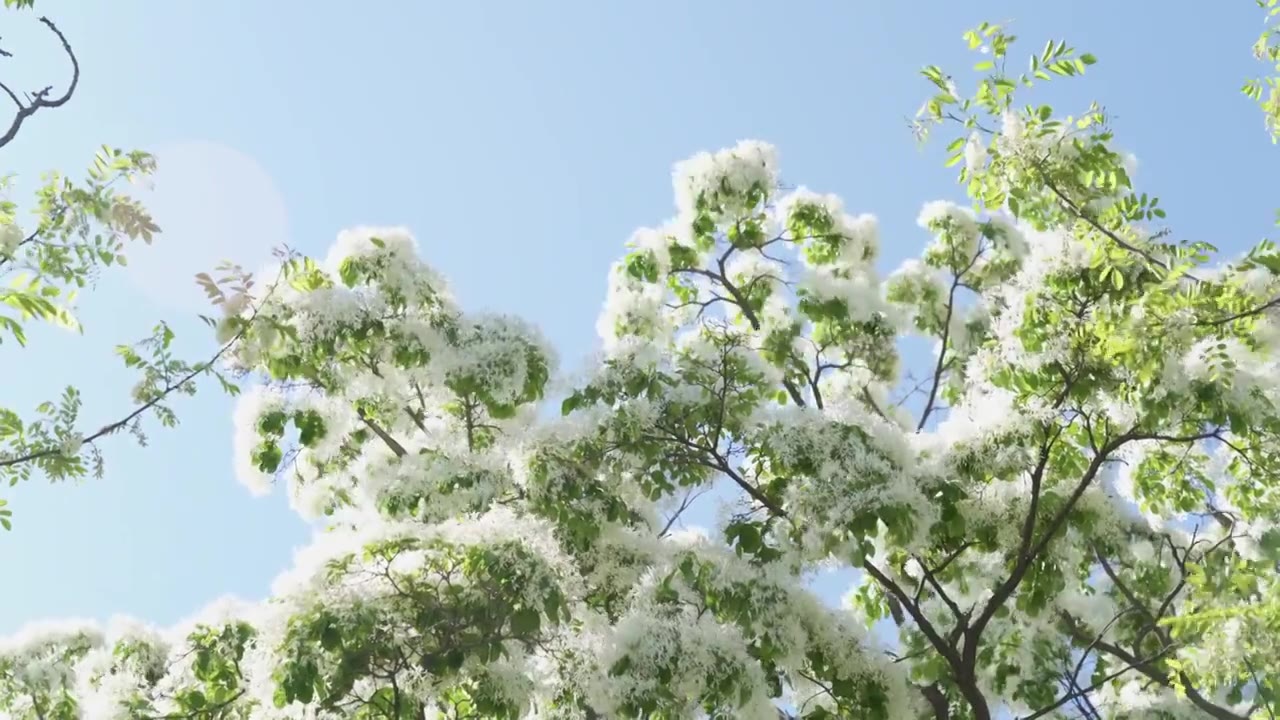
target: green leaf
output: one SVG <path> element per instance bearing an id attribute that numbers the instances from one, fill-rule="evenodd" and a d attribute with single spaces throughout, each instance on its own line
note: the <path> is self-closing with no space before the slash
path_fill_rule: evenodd
<path id="1" fill-rule="evenodd" d="M 534 634 L 538 631 L 541 623 L 541 616 L 535 608 L 524 607 L 517 610 L 513 613 L 510 620 L 511 632 L 518 636 L 525 636 Z"/>

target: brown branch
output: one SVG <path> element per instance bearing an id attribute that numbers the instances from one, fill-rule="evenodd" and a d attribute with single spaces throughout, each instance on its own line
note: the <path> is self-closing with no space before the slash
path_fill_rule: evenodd
<path id="1" fill-rule="evenodd" d="M 941 344 L 928 395 L 926 405 L 921 414 L 917 427 L 917 432 L 923 431 L 935 407 L 938 392 L 946 367 L 946 356 L 952 321 L 954 315 L 956 299 L 956 291 L 960 286 L 963 278 L 976 264 L 978 260 L 982 255 L 982 247 L 969 260 L 967 266 L 955 272 L 949 291 L 946 311 L 941 334 Z M 954 253 L 953 244 L 952 261 L 958 267 Z"/>
<path id="2" fill-rule="evenodd" d="M 1042 179 L 1047 187 L 1057 198 L 1060 204 L 1070 213 L 1110 239 L 1123 249 L 1139 256 L 1166 271 L 1171 269 L 1168 263 L 1163 262 L 1146 251 L 1121 238 L 1117 232 L 1105 227 L 1071 200 L 1055 185 L 1042 175 Z M 1195 325 L 1213 327 L 1228 324 L 1235 321 L 1261 314 L 1271 309 L 1280 307 L 1280 295 L 1252 308 L 1219 318 L 1196 321 Z M 1185 277 L 1194 282 L 1202 282 L 1201 278 L 1187 273 Z"/>
<path id="3" fill-rule="evenodd" d="M 726 262 L 735 249 L 732 245 L 727 251 L 717 258 L 718 273 L 701 268 L 687 268 L 677 271 L 704 276 L 722 285 L 729 294 L 732 302 L 738 306 L 744 317 L 755 331 L 759 331 L 762 327 L 761 321 L 746 299 L 741 290 L 728 279 Z M 798 388 L 792 380 L 784 378 L 783 384 L 793 402 L 799 407 L 803 407 L 807 405 Z"/>
<path id="4" fill-rule="evenodd" d="M 210 718 L 217 717 L 223 711 L 229 708 L 246 694 L 246 690 L 240 689 L 224 701 L 184 713 L 172 713 L 156 716 L 138 715 L 143 720 L 196 720 L 196 718 Z"/>
<path id="5" fill-rule="evenodd" d="M 1058 435 L 1046 439 L 1036 468 L 1032 475 L 1033 492 L 1030 507 L 1022 528 L 1017 557 L 1014 568 L 1007 579 L 994 590 L 990 599 L 966 631 L 964 662 L 971 671 L 976 668 L 979 641 L 982 633 L 1001 607 L 1013 594 L 1031 567 L 1036 557 L 1041 553 L 1071 510 L 1099 471 L 1111 448 L 1095 456 L 1075 492 L 1055 517 L 1051 519 L 1039 543 L 1033 544 L 1039 489 L 1051 452 L 1053 443 Z"/>
<path id="6" fill-rule="evenodd" d="M 1104 641 L 1099 638 L 1089 638 L 1090 646 L 1107 653 L 1161 686 L 1168 688 L 1173 688 L 1173 682 L 1169 675 L 1156 666 L 1154 662 L 1165 653 L 1175 648 L 1176 644 L 1160 633 L 1159 638 L 1162 644 L 1162 651 L 1152 658 L 1143 660 L 1113 643 Z M 1207 714 L 1218 720 L 1247 720 L 1247 718 L 1211 702 L 1195 688 L 1189 677 L 1182 673 L 1177 676 L 1183 687 L 1187 699 Z M 1078 641 L 1085 642 L 1087 637 L 1080 629 L 1082 624 L 1066 612 L 1059 611 L 1059 616 L 1066 624 L 1070 635 Z M 1139 604 L 1134 606 L 1133 610 L 1150 616 L 1150 610 Z M 1126 589 L 1121 591 L 1128 598 L 1133 596 Z"/>
<path id="7" fill-rule="evenodd" d="M 1272 720 L 1276 720 L 1276 715 L 1272 707 L 1272 703 L 1268 702 L 1261 691 L 1263 688 L 1263 683 L 1255 669 L 1252 662 L 1245 658 L 1243 663 L 1248 671 L 1253 680 L 1258 692 L 1258 701 L 1266 704 L 1261 706 L 1267 711 L 1268 717 Z M 1255 701 L 1253 710 L 1256 710 L 1259 705 Z"/>
<path id="8" fill-rule="evenodd" d="M 934 684 L 919 687 L 920 691 L 933 710 L 935 720 L 949 720 L 950 716 L 950 707 L 949 702 L 946 696 L 935 682 Z"/>
<path id="9" fill-rule="evenodd" d="M 23 123 L 40 109 L 60 107 L 69 101 L 76 90 L 80 76 L 80 68 L 77 57 L 63 34 L 51 20 L 43 16 L 38 19 L 57 36 L 72 64 L 72 79 L 66 90 L 61 96 L 54 98 L 48 97 L 52 87 L 47 87 L 31 95 L 30 103 L 24 105 L 10 88 L 0 85 L 19 107 L 8 129 L 0 138 L 0 147 L 4 146 L 14 139 Z"/>
<path id="10" fill-rule="evenodd" d="M 950 643 L 940 635 L 937 630 L 919 608 L 898 584 L 867 559 L 862 565 L 863 569 L 877 581 L 885 590 L 897 598 L 936 651 L 946 660 L 952 671 L 954 680 L 961 693 L 971 706 L 976 718 L 986 720 L 990 719 L 990 711 L 984 695 L 978 686 L 974 674 L 967 671 L 961 657 Z"/>
<path id="11" fill-rule="evenodd" d="M 705 488 L 691 488 L 685 495 L 677 509 L 670 516 L 659 533 L 657 537 L 662 538 L 668 535 L 671 529 L 696 499 L 705 493 Z"/>
<path id="12" fill-rule="evenodd" d="M 1022 716 L 1017 720 L 1032 720 L 1046 716 L 1062 706 L 1079 698 L 1083 698 L 1096 691 L 1106 684 L 1126 673 L 1137 668 L 1141 664 L 1147 665 L 1156 661 L 1169 652 L 1172 648 L 1166 647 L 1154 655 L 1144 660 L 1134 660 L 1121 669 L 1111 672 L 1089 686 L 1073 693 L 1068 693 L 1053 703 L 1038 710 L 1029 715 Z"/>
<path id="13" fill-rule="evenodd" d="M 1046 186 L 1057 198 L 1059 202 L 1070 214 L 1083 221 L 1110 239 L 1123 249 L 1139 256 L 1161 269 L 1168 270 L 1169 266 L 1146 251 L 1121 238 L 1117 233 L 1104 226 L 1068 197 L 1042 173 L 1042 179 Z M 1198 281 L 1194 276 L 1187 275 L 1191 280 Z"/>
<path id="14" fill-rule="evenodd" d="M 964 627 L 967 618 L 967 614 L 961 610 L 955 601 L 947 594 L 942 586 L 936 578 L 934 573 L 928 569 L 920 559 L 916 557 L 916 562 L 920 564 L 921 570 L 925 580 L 947 607 L 956 619 L 958 627 Z"/>
<path id="15" fill-rule="evenodd" d="M 946 312 L 941 335 L 941 343 L 926 404 L 921 414 L 917 427 L 917 432 L 923 431 L 934 408 L 939 387 L 944 373 L 946 362 L 947 347 L 949 340 L 951 324 L 954 312 L 956 291 L 960 276 L 958 274 L 950 287 Z"/>
<path id="16" fill-rule="evenodd" d="M 356 410 L 359 417 L 393 452 L 398 457 L 404 457 L 407 453 L 406 449 L 393 437 L 375 421 L 362 408 Z"/>
<path id="17" fill-rule="evenodd" d="M 951 647 L 947 644 L 928 619 L 911 600 L 904 590 L 895 581 L 882 571 L 873 563 L 868 560 L 863 563 L 864 570 L 869 574 L 886 590 L 902 602 L 908 613 L 940 654 L 950 663 L 957 664 L 960 658 Z"/>
<path id="18" fill-rule="evenodd" d="M 261 303 L 236 334 L 205 362 L 197 365 L 190 371 L 175 382 L 167 383 L 157 396 L 139 406 L 119 420 L 102 426 L 96 431 L 82 439 L 82 444 L 88 444 L 120 430 L 131 423 L 140 416 L 163 401 L 174 392 L 185 386 L 198 376 L 207 372 L 241 339 L 256 317 L 261 305 Z M 62 453 L 61 448 L 47 448 L 47 449 L 12 458 L 0 459 L 0 468 L 37 460 Z"/>
<path id="19" fill-rule="evenodd" d="M 1197 322 L 1196 325 L 1207 326 L 1217 326 L 1231 323 L 1237 320 L 1261 314 L 1273 308 L 1280 307 L 1280 295 L 1266 302 L 1250 309 L 1229 315 L 1222 318 Z"/>
<path id="20" fill-rule="evenodd" d="M 781 518 L 786 518 L 787 514 L 785 510 L 771 499 L 761 490 L 749 482 L 732 468 L 725 459 L 718 454 L 712 452 L 718 463 L 709 466 L 713 469 L 717 469 L 723 472 L 749 495 L 772 514 Z"/>

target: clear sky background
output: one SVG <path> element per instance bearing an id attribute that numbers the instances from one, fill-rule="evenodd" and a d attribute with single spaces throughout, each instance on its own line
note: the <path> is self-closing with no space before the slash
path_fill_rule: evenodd
<path id="1" fill-rule="evenodd" d="M 1141 189 L 1160 195 L 1179 238 L 1204 239 L 1237 254 L 1271 229 L 1276 151 L 1267 142 L 1258 111 L 1237 90 L 1244 77 L 1259 71 L 1248 52 L 1262 19 L 1252 2 L 995 1 L 593 2 L 475 2 L 286 0 L 37 2 L 71 40 L 84 67 L 81 88 L 69 106 L 37 114 L 2 153 L 3 171 L 19 173 L 17 199 L 28 197 L 44 169 L 80 173 L 100 143 L 154 151 L 162 164 L 157 189 L 146 197 L 165 233 L 153 248 L 136 247 L 129 273 L 110 273 L 83 303 L 84 336 L 37 331 L 28 349 L 0 345 L 0 402 L 25 414 L 70 382 L 84 390 L 87 429 L 125 414 L 132 379 L 111 352 L 114 345 L 142 338 L 157 319 L 172 321 L 190 358 L 209 353 L 213 341 L 193 318 L 203 300 L 189 278 L 225 257 L 255 268 L 279 242 L 321 255 L 340 229 L 357 224 L 408 225 L 430 261 L 447 274 L 467 308 L 518 312 L 542 326 L 571 368 L 592 349 L 607 270 L 635 226 L 658 224 L 673 213 L 669 167 L 694 152 L 757 137 L 780 147 L 785 181 L 841 194 L 851 210 L 880 216 L 886 272 L 928 240 L 914 220 L 925 200 L 964 199 L 936 146 L 920 151 L 906 124 L 929 91 L 917 68 L 934 62 L 954 71 L 964 88 L 971 62 L 959 35 L 980 20 L 1014 20 L 1022 57 L 1058 36 L 1100 57 L 1089 76 L 1039 96 L 1076 111 L 1097 97 L 1115 114 L 1122 145 L 1139 156 Z M 134 615 L 162 623 L 175 621 L 223 593 L 259 598 L 309 532 L 279 494 L 255 500 L 232 479 L 230 401 L 208 384 L 196 399 L 179 399 L 180 429 L 152 428 L 150 448 L 137 448 L 125 436 L 106 443 L 107 477 L 53 487 L 41 478 L 0 492 L 15 511 L 15 530 L 0 535 L 0 635 L 40 617 Z M 54 41 L 31 16 L 2 13 L 0 36 L 16 57 L 0 59 L 0 77 L 30 88 L 64 81 L 66 68 Z"/>

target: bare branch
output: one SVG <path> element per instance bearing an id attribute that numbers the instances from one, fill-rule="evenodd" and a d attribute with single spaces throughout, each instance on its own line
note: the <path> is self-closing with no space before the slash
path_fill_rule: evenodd
<path id="1" fill-rule="evenodd" d="M 1029 715 L 1023 716 L 1017 720 L 1033 720 L 1047 715 L 1066 704 L 1078 698 L 1082 698 L 1099 689 L 1108 683 L 1126 673 L 1136 669 L 1140 665 L 1149 665 L 1167 654 L 1172 649 L 1167 647 L 1154 655 L 1143 660 L 1135 659 L 1121 669 L 1111 672 L 1089 686 L 1075 693 L 1068 693 L 1053 703 L 1038 710 Z"/>
<path id="2" fill-rule="evenodd" d="M 675 524 L 687 510 L 697 498 L 704 494 L 708 488 L 704 486 L 690 489 L 685 495 L 677 509 L 672 513 L 659 533 L 658 537 L 661 538 L 667 536 Z"/>
<path id="3" fill-rule="evenodd" d="M 49 97 L 52 86 L 46 87 L 30 95 L 30 101 L 26 104 L 22 103 L 14 92 L 8 86 L 0 85 L 19 108 L 6 132 L 0 136 L 0 147 L 4 146 L 14 139 L 23 123 L 40 109 L 60 107 L 69 101 L 77 88 L 80 75 L 80 67 L 76 56 L 65 36 L 51 20 L 43 16 L 38 19 L 57 36 L 72 65 L 72 79 L 66 90 L 59 97 Z"/>

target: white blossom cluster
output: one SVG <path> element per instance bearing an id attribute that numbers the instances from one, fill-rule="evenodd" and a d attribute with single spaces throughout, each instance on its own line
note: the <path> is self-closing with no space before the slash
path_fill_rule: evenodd
<path id="1" fill-rule="evenodd" d="M 877 219 L 847 212 L 839 198 L 802 189 L 780 193 L 776 150 L 755 140 L 675 166 L 676 219 L 637 233 L 613 271 L 599 325 L 603 355 L 551 420 L 539 408 L 557 368 L 552 351 L 532 326 L 512 317 L 464 313 L 403 228 L 360 228 L 343 233 L 325 261 L 291 260 L 277 286 L 264 288 L 223 322 L 240 333 L 231 362 L 255 379 L 235 408 L 236 475 L 255 495 L 283 485 L 295 509 L 319 527 L 263 603 L 224 603 L 168 631 L 128 621 L 33 626 L 0 645 L 0 714 L 13 718 L 419 718 L 778 717 L 781 706 L 810 717 L 917 718 L 933 712 L 935 698 L 1031 713 L 1060 697 L 1063 671 L 1101 646 L 1143 654 L 1169 631 L 1144 629 L 1140 612 L 1176 616 L 1233 581 L 1202 568 L 1268 563 L 1280 484 L 1255 482 L 1274 441 L 1245 421 L 1280 423 L 1277 315 L 1257 312 L 1248 331 L 1225 337 L 1132 264 L 1116 266 L 1121 282 L 1090 276 L 1111 259 L 1105 238 L 1066 221 L 1040 227 L 941 201 L 924 206 L 918 224 L 932 238 L 922 254 L 881 279 Z M 1167 681 L 1175 657 L 1205 703 L 1239 714 L 1254 690 L 1223 681 L 1255 654 L 1280 648 L 1238 619 L 1212 627 L 1143 667 Z M 1092 702 L 1104 718 L 1198 718 L 1204 707 L 1136 670 L 1097 685 Z M 715 484 L 737 495 L 716 538 L 668 531 L 673 497 Z M 1275 277 L 1229 267 L 1208 281 L 1223 298 L 1265 299 L 1280 289 Z M 808 573 L 834 565 L 859 571 L 843 606 L 830 608 L 802 584 Z M 935 342 L 921 390 L 910 396 L 899 340 L 911 334 Z M 1027 131 L 1023 117 L 1007 115 L 996 152 L 1018 153 Z M 964 150 L 971 172 L 987 172 L 987 150 L 975 139 Z M 1233 602 L 1243 605 L 1276 590 L 1260 579 Z M 891 651 L 869 629 L 884 620 L 896 627 Z"/>

